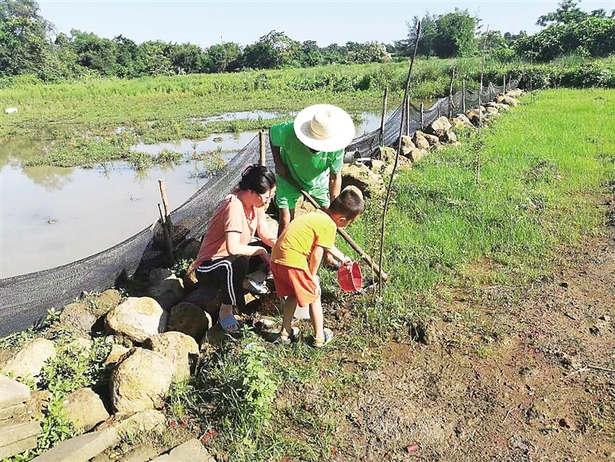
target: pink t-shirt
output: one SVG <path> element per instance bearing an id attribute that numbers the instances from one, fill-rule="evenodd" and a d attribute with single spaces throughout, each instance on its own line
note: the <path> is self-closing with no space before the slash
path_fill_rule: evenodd
<path id="1" fill-rule="evenodd" d="M 213 259 L 226 257 L 230 255 L 226 247 L 226 232 L 236 232 L 240 233 L 240 244 L 247 245 L 254 236 L 257 229 L 259 220 L 266 220 L 264 207 L 245 207 L 237 195 L 240 191 L 234 190 L 223 200 L 215 210 L 195 261 L 190 267 L 196 269 L 202 262 Z"/>

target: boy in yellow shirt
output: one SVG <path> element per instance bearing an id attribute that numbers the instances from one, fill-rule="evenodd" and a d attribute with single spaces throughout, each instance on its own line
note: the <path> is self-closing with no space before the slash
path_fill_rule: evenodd
<path id="1" fill-rule="evenodd" d="M 324 328 L 323 313 L 317 272 L 325 250 L 347 267 L 353 262 L 334 246 L 336 228 L 344 228 L 357 219 L 364 211 L 365 205 L 360 191 L 354 187 L 347 187 L 332 202 L 327 210 L 307 213 L 291 221 L 275 243 L 271 255 L 270 266 L 278 296 L 287 298 L 284 304 L 283 320 L 280 338 L 281 343 L 288 344 L 295 340 L 298 333 L 297 329 L 291 326 L 293 314 L 297 306 L 309 306 L 310 316 L 314 331 L 314 347 L 322 347 L 334 337 L 332 331 Z"/>

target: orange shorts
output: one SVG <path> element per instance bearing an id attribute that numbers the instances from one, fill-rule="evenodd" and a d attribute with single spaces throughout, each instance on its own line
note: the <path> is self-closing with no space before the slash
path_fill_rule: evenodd
<path id="1" fill-rule="evenodd" d="M 303 269 L 290 267 L 272 262 L 270 262 L 270 268 L 273 275 L 277 295 L 281 297 L 288 296 L 296 296 L 298 305 L 302 307 L 306 307 L 310 304 L 318 299 L 319 295 L 317 291 L 317 285 L 310 274 Z"/>

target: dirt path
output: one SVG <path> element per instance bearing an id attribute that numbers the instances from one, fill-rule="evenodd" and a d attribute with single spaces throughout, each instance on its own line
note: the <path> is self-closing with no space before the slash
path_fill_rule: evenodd
<path id="1" fill-rule="evenodd" d="M 333 461 L 382 461 L 389 460 L 458 461 L 588 461 L 615 460 L 615 228 L 610 227 L 604 236 L 584 239 L 578 247 L 562 249 L 561 264 L 553 276 L 537 285 L 515 292 L 503 286 L 480 287 L 473 278 L 488 268 L 486 262 L 471 269 L 465 285 L 455 289 L 448 300 L 441 300 L 437 314 L 427 326 L 419 326 L 420 342 L 390 343 L 383 351 L 384 363 L 357 395 L 343 403 L 336 416 L 338 426 Z"/>

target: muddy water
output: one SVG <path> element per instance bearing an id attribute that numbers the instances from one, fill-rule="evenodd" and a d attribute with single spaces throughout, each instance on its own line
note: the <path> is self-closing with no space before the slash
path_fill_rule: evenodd
<path id="1" fill-rule="evenodd" d="M 47 167 L 22 167 L 21 162 L 44 151 L 45 145 L 26 139 L 12 140 L 0 145 L 0 279 L 63 265 L 94 254 L 113 246 L 154 223 L 158 217 L 157 203 L 161 201 L 157 179 L 164 179 L 171 209 L 178 207 L 209 180 L 204 162 L 187 160 L 192 154 L 220 150 L 222 159 L 228 161 L 255 136 L 256 132 L 245 132 L 240 134 L 216 134 L 197 142 L 189 140 L 152 145 L 138 144 L 133 149 L 154 155 L 164 149 L 183 153 L 186 160 L 182 165 L 150 168 L 145 172 L 138 172 L 122 162 L 114 162 L 91 169 Z M 357 127 L 357 136 L 376 129 L 381 124 L 378 114 L 365 113 Z M 256 113 L 245 113 L 246 117 L 254 118 Z"/>

